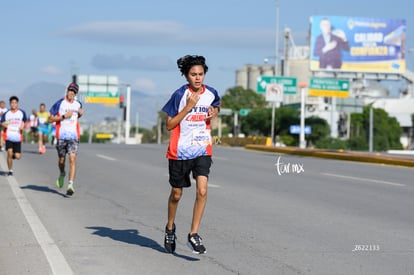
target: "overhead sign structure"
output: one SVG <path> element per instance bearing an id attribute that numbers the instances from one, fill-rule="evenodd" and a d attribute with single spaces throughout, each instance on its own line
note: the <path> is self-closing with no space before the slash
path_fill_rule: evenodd
<path id="1" fill-rule="evenodd" d="M 338 112 L 353 113 L 363 113 L 363 106 L 364 108 L 363 100 L 360 98 L 339 98 L 336 102 L 336 109 Z"/>
<path id="2" fill-rule="evenodd" d="M 83 75 L 78 75 L 79 92 L 84 93 L 85 99 L 85 103 L 98 103 L 102 104 L 116 106 L 119 102 L 119 82 L 118 77 L 114 76 Z"/>
<path id="3" fill-rule="evenodd" d="M 272 101 L 278 100 L 281 96 L 283 102 L 283 95 L 297 95 L 297 78 L 288 77 L 266 76 L 259 76 L 257 79 L 257 93 L 266 94 L 273 92 L 278 92 L 271 95 L 269 99 L 273 99 Z M 280 91 L 282 87 L 284 91 Z"/>
<path id="4" fill-rule="evenodd" d="M 349 89 L 350 87 L 349 80 L 342 79 L 326 78 L 311 78 L 309 87 L 308 91 L 308 95 L 311 96 L 334 97 L 347 98 L 349 97 Z"/>
<path id="5" fill-rule="evenodd" d="M 350 17 L 337 16 L 311 16 L 310 67 L 310 71 L 330 71 L 353 72 L 390 73 L 400 74 L 405 72 L 406 68 L 406 63 L 405 58 L 408 51 L 406 48 L 406 19 L 389 19 Z"/>

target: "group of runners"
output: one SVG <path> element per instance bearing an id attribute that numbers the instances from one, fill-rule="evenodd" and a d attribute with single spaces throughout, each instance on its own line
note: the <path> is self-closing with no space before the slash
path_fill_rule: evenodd
<path id="1" fill-rule="evenodd" d="M 196 195 L 190 229 L 187 236 L 188 245 L 195 254 L 205 254 L 207 251 L 198 232 L 206 204 L 207 198 L 208 180 L 212 163 L 212 149 L 211 120 L 218 116 L 220 108 L 221 99 L 216 89 L 203 83 L 208 69 L 204 57 L 197 55 L 187 55 L 177 59 L 177 66 L 187 82 L 174 91 L 161 110 L 167 114 L 166 125 L 167 130 L 171 132 L 166 157 L 168 161 L 169 183 L 171 188 L 167 205 L 167 222 L 165 226 L 164 245 L 166 252 L 175 254 L 176 244 L 176 227 L 175 220 L 179 202 L 183 194 L 183 189 L 191 187 L 193 181 L 195 181 L 196 189 Z M 60 189 L 64 184 L 66 174 L 65 169 L 65 156 L 69 154 L 69 169 L 67 195 L 73 195 L 76 166 L 76 157 L 78 150 L 80 136 L 79 119 L 83 114 L 82 104 L 75 99 L 79 89 L 78 84 L 70 83 L 66 91 L 66 96 L 58 101 L 50 108 L 49 112 L 45 111 L 45 105 L 41 103 L 39 112 L 34 110 L 29 121 L 23 111 L 18 112 L 18 97 L 10 97 L 10 104 L 12 112 L 6 111 L 1 117 L 0 123 L 4 129 L 5 137 L 17 137 L 13 140 L 6 138 L 6 147 L 8 155 L 8 175 L 13 175 L 12 166 L 12 159 L 19 159 L 21 147 L 18 135 L 22 130 L 24 122 L 30 121 L 31 132 L 33 138 L 38 134 L 39 153 L 43 154 L 45 150 L 45 140 L 53 131 L 51 125 L 56 124 L 56 132 L 59 174 L 56 184 Z"/>
<path id="2" fill-rule="evenodd" d="M 53 138 L 53 124 L 56 128 L 55 131 L 56 147 L 58 158 L 59 175 L 56 182 L 57 188 L 62 188 L 66 177 L 66 157 L 68 154 L 69 160 L 69 167 L 67 191 L 66 194 L 70 196 L 74 194 L 74 182 L 76 170 L 76 159 L 80 138 L 80 130 L 79 119 L 83 114 L 82 103 L 75 99 L 80 87 L 75 83 L 70 83 L 66 90 L 66 95 L 55 102 L 52 106 L 49 111 L 46 111 L 46 105 L 41 102 L 39 111 L 34 110 L 30 116 L 27 116 L 25 111 L 19 108 L 19 99 L 16 95 L 9 98 L 10 109 L 6 109 L 4 100 L 0 102 L 1 115 L 0 122 L 2 129 L 1 134 L 2 142 L 7 153 L 7 160 L 8 172 L 4 173 L 8 176 L 13 176 L 13 160 L 20 160 L 22 149 L 22 143 L 24 140 L 23 132 L 27 125 L 30 125 L 31 136 L 33 144 L 36 136 L 38 137 L 39 153 L 43 155 L 46 151 L 45 145 L 51 135 Z"/>
<path id="3" fill-rule="evenodd" d="M 46 105 L 43 103 L 41 103 L 38 111 L 35 109 L 33 109 L 29 119 L 30 127 L 30 139 L 32 144 L 36 142 L 37 137 L 38 148 L 38 152 L 43 155 L 46 151 L 46 145 L 50 140 L 51 145 L 55 145 L 56 123 L 50 123 L 49 121 L 50 113 L 46 109 Z"/>
<path id="4" fill-rule="evenodd" d="M 26 123 L 24 128 L 30 128 L 30 135 L 29 140 L 33 145 L 36 141 L 38 144 L 38 152 L 43 155 L 46 151 L 46 144 L 50 141 L 50 145 L 55 145 L 56 141 L 55 137 L 56 131 L 56 123 L 49 123 L 50 112 L 46 111 L 46 107 L 45 103 L 41 103 L 39 109 L 40 110 L 33 109 L 29 119 Z M 0 103 L 0 117 L 9 110 L 6 105 L 5 101 L 1 100 Z M 4 152 L 5 148 L 4 136 L 2 133 L 0 136 L 0 150 Z"/>

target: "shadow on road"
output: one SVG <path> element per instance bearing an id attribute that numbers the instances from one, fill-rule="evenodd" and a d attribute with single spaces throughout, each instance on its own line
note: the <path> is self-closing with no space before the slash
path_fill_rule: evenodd
<path id="1" fill-rule="evenodd" d="M 107 237 L 112 239 L 118 241 L 141 246 L 151 248 L 162 253 L 167 253 L 163 247 L 155 241 L 151 239 L 144 236 L 139 235 L 139 231 L 135 229 L 118 230 L 106 227 L 101 227 L 97 226 L 95 227 L 85 227 L 88 229 L 97 230 L 91 234 L 97 235 L 103 237 Z M 198 261 L 200 259 L 174 253 L 173 255 L 177 257 L 182 258 L 189 261 Z"/>
<path id="2" fill-rule="evenodd" d="M 3 176 L 8 176 L 8 171 L 0 171 L 0 175 Z"/>
<path id="3" fill-rule="evenodd" d="M 34 150 L 22 150 L 22 154 L 31 154 L 40 155 L 39 152 L 40 151 Z"/>
<path id="4" fill-rule="evenodd" d="M 56 194 L 66 198 L 68 198 L 69 197 L 65 194 L 59 192 L 54 189 L 52 189 L 46 186 L 30 185 L 25 185 L 27 186 L 22 186 L 21 189 L 29 189 L 42 192 L 47 192 Z"/>

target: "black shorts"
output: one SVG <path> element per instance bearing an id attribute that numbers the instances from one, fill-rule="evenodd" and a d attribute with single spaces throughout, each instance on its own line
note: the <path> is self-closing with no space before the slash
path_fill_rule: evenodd
<path id="1" fill-rule="evenodd" d="M 211 156 L 202 156 L 197 158 L 188 160 L 175 160 L 169 159 L 169 182 L 172 187 L 180 188 L 185 187 L 191 187 L 190 173 L 191 171 L 194 179 L 198 176 L 204 176 L 208 177 L 210 169 L 212 162 Z"/>
<path id="2" fill-rule="evenodd" d="M 6 140 L 5 145 L 6 151 L 11 148 L 12 148 L 13 152 L 16 153 L 21 153 L 21 142 L 14 142 Z"/>

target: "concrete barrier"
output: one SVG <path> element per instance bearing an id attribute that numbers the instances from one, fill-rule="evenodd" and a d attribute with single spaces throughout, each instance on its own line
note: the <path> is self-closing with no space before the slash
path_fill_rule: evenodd
<path id="1" fill-rule="evenodd" d="M 315 157 L 330 159 L 335 159 L 342 160 L 363 162 L 383 164 L 403 166 L 410 167 L 414 167 L 414 158 L 408 158 L 404 157 L 383 155 L 379 153 L 368 153 L 337 150 L 311 149 L 303 149 L 296 147 L 272 147 L 261 145 L 256 145 L 250 144 L 245 146 L 246 149 L 287 154 L 296 155 Z"/>

